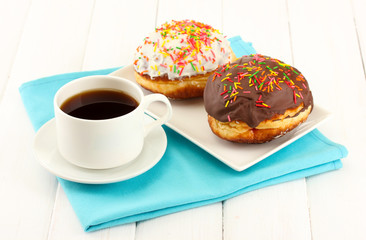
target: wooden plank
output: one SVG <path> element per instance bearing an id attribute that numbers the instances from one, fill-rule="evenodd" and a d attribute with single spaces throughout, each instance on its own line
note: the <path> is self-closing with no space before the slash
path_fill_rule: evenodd
<path id="1" fill-rule="evenodd" d="M 149 220 L 137 223 L 136 236 L 135 240 L 154 239 L 165 239 L 184 240 L 188 239 L 213 240 L 222 240 L 222 203 L 217 203 L 172 214 Z"/>
<path id="2" fill-rule="evenodd" d="M 224 206 L 224 239 L 311 239 L 310 220 L 308 211 L 305 180 L 301 179 L 296 181 L 282 184 L 250 193 L 225 201 Z M 255 49 L 259 53 L 280 59 L 290 64 L 293 64 L 292 51 L 291 33 L 289 29 L 287 8 L 286 1 L 281 0 L 273 1 L 236 1 L 225 1 L 223 13 L 224 17 L 223 28 L 228 36 L 239 35 L 246 41 L 252 42 Z"/>
<path id="3" fill-rule="evenodd" d="M 3 35 L 0 39 L 0 64 L 1 68 L 0 75 L 0 103 L 7 84 L 9 75 L 15 59 L 21 36 L 28 13 L 31 2 L 31 0 L 18 0 L 16 1 L 5 1 L 1 4 L 0 13 L 0 31 Z"/>
<path id="4" fill-rule="evenodd" d="M 47 239 L 48 232 L 53 208 L 57 184 L 55 177 L 42 168 L 37 162 L 32 152 L 32 144 L 34 133 L 21 101 L 18 90 L 19 85 L 23 82 L 57 73 L 81 70 L 83 51 L 79 51 L 85 43 L 87 35 L 85 30 L 89 24 L 93 2 L 87 1 L 70 1 L 54 2 L 39 0 L 34 0 L 27 15 L 16 56 L 11 68 L 10 76 L 0 109 L 0 128 L 1 136 L 0 141 L 2 148 L 0 152 L 0 191 L 4 194 L 1 200 L 0 210 L 3 216 L 0 220 L 2 238 L 9 239 Z M 24 6 L 18 6 L 20 10 Z M 66 35 L 67 30 L 71 33 Z M 16 25 L 21 23 L 15 21 Z"/>
<path id="5" fill-rule="evenodd" d="M 333 140 L 344 144 L 349 149 L 349 157 L 344 160 L 344 167 L 339 171 L 312 177 L 307 180 L 312 232 L 313 239 L 365 239 L 364 222 L 366 194 L 364 176 L 364 171 L 366 164 L 364 160 L 365 152 L 364 128 L 355 127 L 355 122 L 366 122 L 365 110 L 366 102 L 366 84 L 354 22 L 354 18 L 350 1 L 313 1 L 289 1 L 289 6 L 291 30 L 294 41 L 294 54 L 295 62 L 304 69 L 303 73 L 308 79 L 313 90 L 314 101 L 325 106 L 334 113 L 334 117 L 326 124 L 318 128 L 328 137 Z"/>
<path id="6" fill-rule="evenodd" d="M 352 5 L 352 11 L 354 19 L 356 35 L 357 35 L 359 47 L 360 47 L 360 51 L 362 58 L 363 67 L 365 75 L 366 75 L 366 17 L 365 13 L 366 9 L 366 2 L 362 0 L 350 0 Z"/>
<path id="7" fill-rule="evenodd" d="M 251 42 L 258 53 L 280 59 L 281 60 L 290 64 L 293 63 L 291 48 L 290 32 L 288 28 L 288 14 L 285 0 L 267 1 L 247 1 L 232 0 L 228 1 L 225 1 L 223 7 L 223 33 L 229 37 L 240 35 L 244 41 Z"/>
<path id="8" fill-rule="evenodd" d="M 269 187 L 242 195 L 225 201 L 224 206 L 224 239 L 311 239 L 310 224 L 308 217 L 307 200 L 306 191 L 298 191 L 307 187 L 304 179 L 300 179 L 294 181 Z"/>
<path id="9" fill-rule="evenodd" d="M 81 70 L 93 7 L 93 1 L 78 1 L 75 3 L 72 1 L 54 1 L 34 0 L 32 3 L 30 13 L 27 20 L 19 47 L 19 52 L 12 70 L 10 77 L 19 83 L 46 76 L 61 73 L 77 71 Z"/>
<path id="10" fill-rule="evenodd" d="M 169 21 L 174 20 L 179 20 L 190 19 L 202 22 L 210 25 L 214 28 L 222 31 L 222 4 L 220 0 L 213 0 L 215 1 L 205 0 L 200 1 L 192 0 L 187 0 L 183 1 L 175 0 L 171 1 L 167 0 L 159 0 L 159 7 L 157 13 L 157 26 Z"/>
<path id="11" fill-rule="evenodd" d="M 157 0 L 144 2 L 142 7 L 140 1 L 131 1 L 127 3 L 124 1 L 112 0 L 114 1 L 96 1 L 95 8 L 87 44 L 85 57 L 83 66 L 83 70 L 89 70 L 116 67 L 132 64 L 134 54 L 138 45 L 142 43 L 147 33 L 154 31 L 155 27 L 156 8 Z M 144 19 L 136 19 L 142 17 Z"/>

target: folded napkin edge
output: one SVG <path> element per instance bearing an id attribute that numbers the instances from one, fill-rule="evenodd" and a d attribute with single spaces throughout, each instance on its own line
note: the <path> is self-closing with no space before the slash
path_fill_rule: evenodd
<path id="1" fill-rule="evenodd" d="M 83 228 L 85 232 L 91 232 L 110 227 L 112 227 L 117 225 L 126 224 L 139 221 L 152 219 L 158 217 L 170 214 L 175 213 L 194 208 L 227 200 L 236 196 L 259 189 L 283 183 L 291 181 L 297 179 L 301 178 L 305 178 L 317 175 L 327 172 L 332 171 L 339 169 L 342 165 L 341 161 L 338 159 L 331 162 L 329 162 L 312 167 L 303 169 L 273 178 L 268 179 L 264 181 L 253 184 L 224 195 L 218 196 L 214 198 L 204 199 L 200 201 L 193 202 L 189 202 L 179 205 L 171 206 L 147 212 L 143 212 L 133 215 L 116 218 L 107 222 L 102 221 L 91 223 L 82 224 Z"/>
<path id="2" fill-rule="evenodd" d="M 314 137 L 315 137 L 319 140 L 323 142 L 329 146 L 332 146 L 338 149 L 340 153 L 340 159 L 342 159 L 348 156 L 348 152 L 349 153 L 346 147 L 338 143 L 334 142 L 328 138 L 323 134 L 318 130 L 320 129 L 315 129 L 311 132 Z"/>

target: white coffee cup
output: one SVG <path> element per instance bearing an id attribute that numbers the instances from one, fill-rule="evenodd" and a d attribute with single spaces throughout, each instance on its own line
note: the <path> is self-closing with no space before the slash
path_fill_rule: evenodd
<path id="1" fill-rule="evenodd" d="M 138 85 L 126 79 L 112 76 L 88 76 L 71 81 L 59 89 L 54 98 L 54 108 L 58 149 L 61 155 L 68 161 L 80 167 L 94 169 L 105 169 L 120 166 L 129 162 L 136 158 L 142 150 L 145 136 L 154 128 L 160 126 L 165 123 L 171 118 L 172 110 L 169 100 L 163 94 L 152 94 L 145 96 Z M 90 120 L 74 117 L 64 112 L 60 107 L 69 98 L 85 91 L 89 91 L 95 89 L 107 89 L 105 88 L 119 90 L 133 98 L 138 102 L 138 106 L 132 111 L 124 115 L 114 118 L 98 120 Z M 166 107 L 166 111 L 164 115 L 149 123 L 144 123 L 145 116 L 144 112 L 152 102 L 157 101 L 164 103 Z"/>

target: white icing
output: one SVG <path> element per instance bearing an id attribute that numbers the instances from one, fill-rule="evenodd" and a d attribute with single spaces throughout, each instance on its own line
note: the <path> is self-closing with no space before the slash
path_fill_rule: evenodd
<path id="1" fill-rule="evenodd" d="M 209 31 L 210 33 L 209 40 L 204 41 L 198 40 L 194 43 L 199 45 L 198 49 L 196 44 L 195 48 L 192 47 L 192 42 L 189 42 L 190 36 L 184 32 L 175 30 L 171 30 L 164 36 L 161 35 L 164 34 L 164 30 L 158 29 L 154 32 L 148 35 L 145 39 L 144 44 L 138 47 L 135 55 L 134 66 L 136 72 L 149 75 L 152 79 L 159 76 L 167 75 L 169 79 L 173 80 L 214 71 L 219 65 L 223 65 L 231 61 L 231 51 L 229 41 L 221 34 L 216 30 L 211 28 Z M 183 59 L 177 61 L 178 56 L 185 53 L 184 48 L 189 51 Z M 193 24 L 190 21 L 188 26 Z M 182 66 L 184 66 L 183 70 L 181 73 Z M 174 70 L 174 64 L 175 66 L 175 73 Z"/>

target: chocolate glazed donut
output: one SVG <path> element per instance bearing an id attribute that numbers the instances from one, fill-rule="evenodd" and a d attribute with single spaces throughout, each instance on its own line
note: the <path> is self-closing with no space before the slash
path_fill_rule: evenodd
<path id="1" fill-rule="evenodd" d="M 279 60 L 258 54 L 245 56 L 230 64 L 222 66 L 209 77 L 204 92 L 204 100 L 205 108 L 208 114 L 209 123 L 213 132 L 220 137 L 229 141 L 251 143 L 261 143 L 266 142 L 283 135 L 305 121 L 312 110 L 313 106 L 313 98 L 308 83 L 299 70 Z"/>

